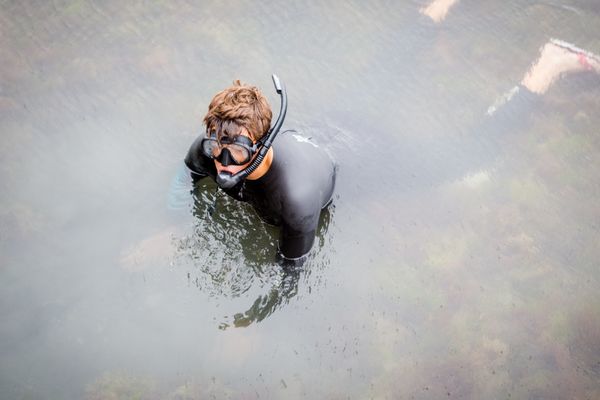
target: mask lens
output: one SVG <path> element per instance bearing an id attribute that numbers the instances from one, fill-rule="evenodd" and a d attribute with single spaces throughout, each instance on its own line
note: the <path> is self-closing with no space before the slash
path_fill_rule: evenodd
<path id="1" fill-rule="evenodd" d="M 226 146 L 230 153 L 234 161 L 238 164 L 245 164 L 250 160 L 251 156 L 250 152 L 247 148 L 237 144 L 232 144 Z"/>
<path id="2" fill-rule="evenodd" d="M 216 139 L 211 138 L 207 138 L 203 140 L 202 145 L 202 150 L 205 156 L 209 157 L 210 158 L 214 158 L 218 157 L 221 151 L 220 147 Z"/>
<path id="3" fill-rule="evenodd" d="M 223 150 L 227 149 L 229 154 L 230 160 L 237 165 L 241 165 L 250 161 L 254 153 L 251 148 L 253 144 L 251 140 L 242 136 L 237 138 L 233 141 L 226 137 L 222 138 L 220 143 L 214 136 L 204 139 L 202 143 L 202 151 L 206 157 L 219 160 L 222 156 Z"/>

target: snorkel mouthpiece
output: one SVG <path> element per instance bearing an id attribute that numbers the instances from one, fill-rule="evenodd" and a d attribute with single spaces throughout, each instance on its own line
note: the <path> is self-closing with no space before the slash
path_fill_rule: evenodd
<path id="1" fill-rule="evenodd" d="M 232 174 L 228 172 L 222 171 L 217 175 L 216 180 L 217 185 L 221 188 L 225 190 L 228 190 L 232 188 L 238 184 L 241 179 L 237 179 L 235 178 L 239 173 L 235 175 L 232 175 Z"/>
<path id="2" fill-rule="evenodd" d="M 258 168 L 264 159 L 282 125 L 286 115 L 287 109 L 287 93 L 285 87 L 274 73 L 272 77 L 276 92 L 280 95 L 280 111 L 277 119 L 275 123 L 270 129 L 260 149 L 258 154 L 252 163 L 245 169 L 233 175 L 229 172 L 223 171 L 218 174 L 216 178 L 216 183 L 223 189 L 228 190 L 239 184 Z M 229 160 L 230 154 L 226 149 L 222 151 L 228 155 L 222 154 L 221 164 L 225 166 L 229 164 L 225 164 L 223 161 Z"/>

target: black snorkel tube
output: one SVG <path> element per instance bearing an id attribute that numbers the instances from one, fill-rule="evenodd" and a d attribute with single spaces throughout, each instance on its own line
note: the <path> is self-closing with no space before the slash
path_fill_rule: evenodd
<path id="1" fill-rule="evenodd" d="M 282 125 L 286 115 L 287 109 L 287 94 L 285 88 L 277 76 L 273 73 L 272 78 L 276 91 L 280 96 L 281 103 L 279 115 L 275 123 L 269 130 L 257 156 L 251 164 L 243 170 L 233 175 L 230 173 L 224 171 L 219 173 L 216 178 L 216 183 L 223 189 L 230 189 L 237 185 L 249 176 L 253 172 L 257 169 L 264 159 Z"/>

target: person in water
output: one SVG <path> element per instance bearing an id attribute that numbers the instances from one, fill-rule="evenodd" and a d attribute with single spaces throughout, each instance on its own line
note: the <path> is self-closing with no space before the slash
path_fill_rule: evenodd
<path id="1" fill-rule="evenodd" d="M 231 86 L 216 94 L 210 103 L 204 119 L 205 132 L 194 141 L 184 159 L 194 181 L 207 177 L 212 178 L 225 193 L 237 200 L 250 203 L 264 221 L 280 227 L 278 254 L 289 261 L 303 258 L 309 251 L 313 244 L 321 211 L 331 203 L 335 184 L 336 168 L 329 155 L 309 139 L 292 130 L 286 130 L 277 136 L 285 117 L 287 103 L 286 90 L 274 74 L 273 79 L 277 91 L 281 97 L 281 111 L 275 124 L 271 127 L 272 111 L 267 100 L 258 88 L 236 81 Z"/>

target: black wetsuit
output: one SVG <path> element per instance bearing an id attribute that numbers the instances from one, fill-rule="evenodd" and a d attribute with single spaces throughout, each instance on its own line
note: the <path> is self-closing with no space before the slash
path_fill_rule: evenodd
<path id="1" fill-rule="evenodd" d="M 279 133 L 273 144 L 273 161 L 268 171 L 258 180 L 246 180 L 233 188 L 224 192 L 238 200 L 248 202 L 253 205 L 260 217 L 268 223 L 281 227 L 279 245 L 279 249 L 284 258 L 295 259 L 303 256 L 312 248 L 321 210 L 331 202 L 334 188 L 336 167 L 328 154 L 307 138 L 301 136 L 293 130 Z M 192 172 L 192 177 L 196 179 L 209 176 L 214 180 L 216 175 L 215 162 L 202 154 L 200 146 L 203 137 L 199 137 L 192 145 L 185 159 L 185 163 Z"/>

